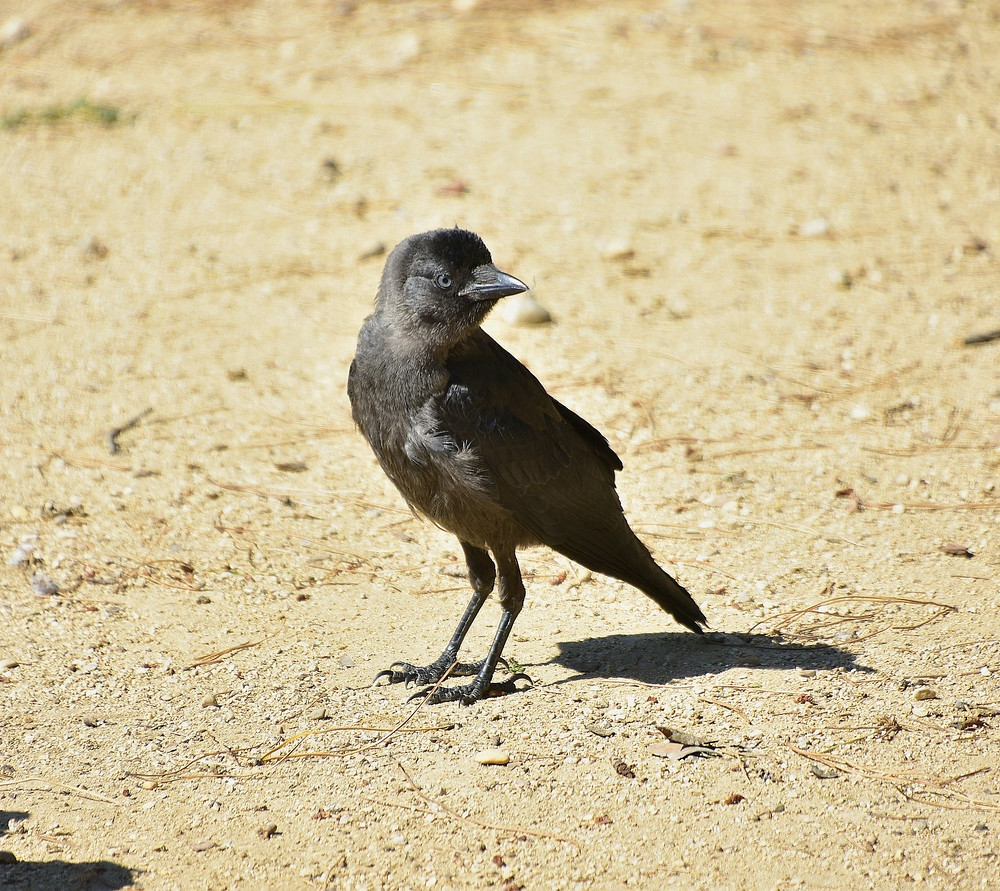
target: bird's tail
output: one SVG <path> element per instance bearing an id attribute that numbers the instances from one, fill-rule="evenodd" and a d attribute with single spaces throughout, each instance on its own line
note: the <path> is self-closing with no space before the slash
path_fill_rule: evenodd
<path id="1" fill-rule="evenodd" d="M 560 552 L 590 569 L 619 579 L 641 590 L 681 624 L 697 633 L 702 633 L 702 626 L 707 625 L 707 619 L 688 591 L 658 565 L 646 547 L 626 525 L 630 541 L 623 542 L 624 535 L 608 535 L 606 540 L 614 544 L 598 551 L 594 548 L 582 549 L 559 547 Z"/>
<path id="2" fill-rule="evenodd" d="M 697 633 L 702 633 L 702 626 L 707 624 L 707 619 L 700 608 L 686 589 L 656 564 L 650 556 L 648 567 L 642 578 L 634 580 L 625 580 L 641 590 L 682 625 Z"/>

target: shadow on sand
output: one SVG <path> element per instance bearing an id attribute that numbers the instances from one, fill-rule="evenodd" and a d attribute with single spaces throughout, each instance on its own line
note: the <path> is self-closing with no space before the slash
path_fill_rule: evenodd
<path id="1" fill-rule="evenodd" d="M 701 637 L 688 633 L 659 633 L 617 634 L 583 640 L 560 642 L 560 654 L 552 661 L 578 672 L 578 676 L 629 679 L 651 684 L 664 684 L 681 678 L 713 675 L 734 667 L 745 666 L 760 670 L 785 670 L 796 667 L 827 670 L 838 668 L 868 671 L 868 667 L 857 665 L 855 655 L 829 645 L 817 644 L 805 646 L 791 643 L 777 636 L 755 635 L 745 643 L 731 635 L 708 633 Z"/>
<path id="2" fill-rule="evenodd" d="M 109 861 L 69 862 L 61 860 L 5 862 L 12 855 L 3 843 L 11 822 L 28 819 L 29 813 L 0 810 L 0 846 L 8 853 L 0 859 L 0 887 L 6 891 L 96 891 L 123 888 L 133 884 L 134 878 L 130 869 Z"/>

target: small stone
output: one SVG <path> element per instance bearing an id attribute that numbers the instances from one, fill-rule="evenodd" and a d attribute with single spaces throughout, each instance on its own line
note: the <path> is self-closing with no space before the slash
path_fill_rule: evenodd
<path id="1" fill-rule="evenodd" d="M 341 667 L 347 669 L 351 668 L 355 666 L 355 660 L 350 656 L 346 655 L 339 658 L 339 663 Z"/>
<path id="2" fill-rule="evenodd" d="M 497 765 L 501 766 L 509 764 L 510 760 L 510 756 L 508 752 L 499 748 L 491 748 L 480 751 L 475 755 L 475 759 L 479 764 L 486 765 Z"/>
<path id="3" fill-rule="evenodd" d="M 109 255 L 109 248 L 105 243 L 95 236 L 92 236 L 83 240 L 80 244 L 81 253 L 84 258 L 90 260 L 103 260 Z"/>
<path id="4" fill-rule="evenodd" d="M 509 297 L 502 307 L 502 313 L 504 320 L 510 324 L 528 326 L 544 324 L 551 322 L 552 318 L 548 310 L 534 299 L 530 294 L 522 293 Z"/>
<path id="5" fill-rule="evenodd" d="M 800 676 L 806 678 L 811 678 L 815 677 L 817 673 L 815 669 L 809 669 L 797 667 L 795 672 Z"/>
<path id="6" fill-rule="evenodd" d="M 913 695 L 913 699 L 916 701 L 922 701 L 936 699 L 937 697 L 937 693 L 933 688 L 926 686 L 915 688 Z"/>
<path id="7" fill-rule="evenodd" d="M 901 503 L 895 503 L 891 509 L 892 513 L 899 515 L 905 513 L 905 505 Z"/>
<path id="8" fill-rule="evenodd" d="M 59 593 L 60 590 L 59 585 L 42 572 L 37 571 L 32 574 L 31 588 L 33 593 L 39 596 L 53 596 Z"/>
<path id="9" fill-rule="evenodd" d="M 31 26 L 23 18 L 17 17 L 12 17 L 5 22 L 0 28 L 0 50 L 6 50 L 27 39 L 32 33 Z"/>
<path id="10" fill-rule="evenodd" d="M 869 408 L 861 403 L 851 407 L 850 414 L 851 419 L 859 421 L 866 420 L 871 417 L 871 412 Z"/>
<path id="11" fill-rule="evenodd" d="M 912 707 L 912 714 L 916 717 L 925 718 L 930 716 L 930 710 L 924 705 L 917 704 Z"/>
<path id="12" fill-rule="evenodd" d="M 628 260 L 634 257 L 635 250 L 625 238 L 609 240 L 604 246 L 602 250 L 602 256 L 605 260 L 618 261 Z"/>
<path id="13" fill-rule="evenodd" d="M 33 555 L 35 548 L 34 537 L 25 537 L 21 541 L 8 560 L 8 565 L 12 567 L 22 567 L 30 564 L 33 560 Z"/>
<path id="14" fill-rule="evenodd" d="M 212 693 L 203 700 L 202 705 L 203 708 L 207 708 L 211 707 L 215 708 L 220 707 L 216 694 Z"/>
<path id="15" fill-rule="evenodd" d="M 199 605 L 204 605 L 212 603 L 210 596 L 204 594 L 200 594 L 195 600 L 195 603 Z"/>
<path id="16" fill-rule="evenodd" d="M 798 233 L 801 237 L 808 238 L 822 237 L 830 234 L 830 224 L 824 217 L 818 217 L 804 223 L 799 226 Z"/>
<path id="17" fill-rule="evenodd" d="M 276 823 L 269 823 L 261 826 L 258 830 L 258 835 L 262 838 L 267 839 L 271 838 L 278 833 L 278 828 Z"/>
<path id="18" fill-rule="evenodd" d="M 607 738 L 613 736 L 614 732 L 607 724 L 599 723 L 592 723 L 585 726 L 590 733 L 602 738 Z"/>
<path id="19" fill-rule="evenodd" d="M 83 724 L 88 727 L 93 728 L 100 726 L 100 721 L 96 718 L 92 716 L 87 716 L 83 718 Z"/>
<path id="20" fill-rule="evenodd" d="M 329 715 L 326 709 L 322 707 L 318 707 L 311 712 L 307 717 L 311 720 L 324 720 L 329 718 Z"/>
<path id="21" fill-rule="evenodd" d="M 828 270 L 828 278 L 831 284 L 839 288 L 845 289 L 850 289 L 853 285 L 853 277 L 850 271 L 837 268 L 832 268 Z"/>

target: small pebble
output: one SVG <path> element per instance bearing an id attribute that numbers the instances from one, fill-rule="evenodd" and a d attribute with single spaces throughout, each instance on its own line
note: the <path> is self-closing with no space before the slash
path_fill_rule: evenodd
<path id="1" fill-rule="evenodd" d="M 809 669 L 798 667 L 796 670 L 797 674 L 802 677 L 809 678 L 815 677 L 817 673 L 815 669 Z"/>
<path id="2" fill-rule="evenodd" d="M 856 404 L 850 411 L 850 416 L 852 420 L 857 420 L 859 421 L 868 419 L 871 415 L 870 409 L 866 406 L 862 404 Z"/>
<path id="3" fill-rule="evenodd" d="M 311 720 L 324 720 L 329 718 L 329 715 L 326 709 L 322 707 L 318 707 L 311 712 L 307 717 Z"/>
<path id="4" fill-rule="evenodd" d="M 33 593 L 39 596 L 52 596 L 58 594 L 60 590 L 59 585 L 42 572 L 37 571 L 32 574 L 31 588 Z"/>
<path id="5" fill-rule="evenodd" d="M 549 311 L 530 295 L 530 294 L 522 293 L 506 299 L 501 311 L 505 321 L 511 324 L 529 326 L 548 323 L 552 321 Z"/>
<path id="6" fill-rule="evenodd" d="M 626 239 L 612 239 L 605 244 L 602 250 L 602 256 L 605 260 L 616 261 L 623 261 L 633 258 L 635 253 L 634 249 Z"/>
<path id="7" fill-rule="evenodd" d="M 830 224 L 824 217 L 818 217 L 804 223 L 800 226 L 798 231 L 800 236 L 806 238 L 812 238 L 825 236 L 830 233 Z"/>
<path id="8" fill-rule="evenodd" d="M 355 662 L 353 658 L 345 655 L 340 658 L 339 663 L 341 667 L 346 669 L 351 668 L 355 666 Z"/>
<path id="9" fill-rule="evenodd" d="M 915 688 L 913 695 L 913 699 L 916 701 L 932 700 L 937 698 L 937 693 L 933 688 L 926 686 Z"/>
<path id="10" fill-rule="evenodd" d="M 35 549 L 34 541 L 25 537 L 14 551 L 8 561 L 8 565 L 12 567 L 20 567 L 28 565 L 32 562 L 32 555 Z"/>
<path id="11" fill-rule="evenodd" d="M 204 699 L 202 703 L 202 707 L 206 708 L 211 707 L 219 707 L 219 703 L 217 699 L 216 694 L 212 693 Z"/>
<path id="12" fill-rule="evenodd" d="M 480 751 L 476 754 L 475 759 L 479 764 L 486 765 L 507 765 L 510 761 L 510 754 L 501 748 L 491 748 Z"/>
<path id="13" fill-rule="evenodd" d="M 14 17 L 7 20 L 0 28 L 0 50 L 8 49 L 28 38 L 31 34 L 31 26 L 22 18 L 18 17 Z"/>
<path id="14" fill-rule="evenodd" d="M 837 268 L 832 268 L 828 270 L 828 278 L 831 284 L 839 288 L 848 289 L 852 287 L 853 283 L 853 277 L 850 271 Z"/>
<path id="15" fill-rule="evenodd" d="M 926 706 L 917 704 L 912 707 L 912 713 L 915 717 L 919 717 L 924 718 L 930 716 L 930 710 Z"/>

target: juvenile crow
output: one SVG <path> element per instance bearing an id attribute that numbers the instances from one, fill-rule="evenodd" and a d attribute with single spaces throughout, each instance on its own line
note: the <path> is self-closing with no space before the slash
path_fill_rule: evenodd
<path id="1" fill-rule="evenodd" d="M 501 298 L 528 290 L 526 284 L 496 268 L 485 244 L 475 233 L 456 228 L 435 230 L 406 238 L 388 256 L 373 311 L 362 327 L 347 383 L 354 419 L 385 471 L 412 509 L 459 537 L 474 594 L 443 654 L 424 668 L 400 661 L 376 676 L 394 682 L 434 685 L 455 662 L 468 629 L 498 581 L 502 616 L 491 647 L 482 662 L 456 666 L 456 672 L 475 675 L 470 684 L 436 689 L 429 701 L 475 702 L 487 694 L 503 649 L 526 596 L 515 549 L 543 544 L 592 570 L 623 580 L 644 592 L 683 625 L 698 633 L 707 619 L 686 590 L 659 567 L 628 525 L 616 492 L 614 474 L 624 466 L 601 432 L 553 398 L 527 369 L 480 328 L 481 322 Z"/>

